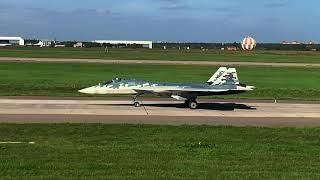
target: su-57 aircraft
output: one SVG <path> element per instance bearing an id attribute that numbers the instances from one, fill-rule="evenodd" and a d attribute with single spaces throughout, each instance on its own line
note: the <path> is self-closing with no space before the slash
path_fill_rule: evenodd
<path id="1" fill-rule="evenodd" d="M 196 84 L 192 83 L 189 84 L 185 83 L 176 83 L 156 82 L 137 80 L 131 80 L 120 78 L 115 78 L 109 81 L 103 83 L 99 83 L 98 85 L 79 90 L 80 93 L 91 94 L 123 94 L 132 95 L 135 108 L 140 106 L 140 102 L 138 101 L 138 97 L 144 94 L 154 94 L 166 97 L 171 97 L 178 100 L 185 100 L 185 105 L 191 109 L 195 109 L 199 106 L 196 100 L 198 96 L 224 95 L 233 94 L 237 94 L 253 90 L 255 86 L 248 86 L 244 84 L 240 84 L 237 73 L 235 68 L 220 67 L 216 73 L 205 83 L 200 83 Z"/>

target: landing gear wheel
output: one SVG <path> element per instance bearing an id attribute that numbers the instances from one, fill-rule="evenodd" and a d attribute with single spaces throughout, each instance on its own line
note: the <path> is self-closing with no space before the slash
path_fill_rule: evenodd
<path id="1" fill-rule="evenodd" d="M 139 101 L 138 102 L 138 97 L 142 94 L 138 94 L 131 97 L 133 98 L 133 103 L 135 107 L 141 107 L 141 105 Z"/>
<path id="2" fill-rule="evenodd" d="M 190 101 L 189 104 L 189 108 L 192 109 L 197 109 L 198 105 L 199 104 L 195 101 Z"/>
<path id="3" fill-rule="evenodd" d="M 142 105 L 138 102 L 134 102 L 134 106 L 136 107 L 140 107 Z"/>

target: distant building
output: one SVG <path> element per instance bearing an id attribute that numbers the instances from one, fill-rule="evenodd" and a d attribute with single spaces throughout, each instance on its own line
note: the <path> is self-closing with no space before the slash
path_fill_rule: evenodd
<path id="1" fill-rule="evenodd" d="M 281 44 L 288 44 L 292 45 L 307 44 L 312 45 L 315 44 L 319 44 L 315 41 L 308 41 L 304 42 L 292 41 L 282 41 Z"/>
<path id="2" fill-rule="evenodd" d="M 307 44 L 311 45 L 318 44 L 316 41 L 310 41 L 305 44 Z"/>
<path id="3" fill-rule="evenodd" d="M 237 51 L 237 47 L 233 46 L 228 46 L 225 48 L 229 51 Z"/>
<path id="4" fill-rule="evenodd" d="M 59 43 L 58 43 L 54 45 L 56 46 L 54 47 L 66 47 L 65 44 Z"/>
<path id="5" fill-rule="evenodd" d="M 302 44 L 300 42 L 296 41 L 292 41 L 291 44 Z"/>
<path id="6" fill-rule="evenodd" d="M 0 37 L 0 46 L 8 46 L 17 45 L 24 46 L 25 44 L 25 42 L 23 38 L 19 37 Z"/>
<path id="7" fill-rule="evenodd" d="M 51 47 L 55 45 L 55 41 L 53 40 L 41 40 L 42 44 L 41 48 L 42 47 Z"/>
<path id="8" fill-rule="evenodd" d="M 153 45 L 152 41 L 134 41 L 118 40 L 96 40 L 94 41 L 95 43 L 104 44 L 121 45 L 143 45 L 141 46 L 146 47 L 150 49 L 154 48 L 153 47 Z"/>
<path id="9" fill-rule="evenodd" d="M 296 41 L 288 42 L 290 41 L 282 41 L 282 44 L 288 44 L 293 45 L 297 45 L 302 44 L 300 42 Z"/>
<path id="10" fill-rule="evenodd" d="M 27 46 L 31 46 L 46 47 L 55 47 L 55 41 L 53 40 L 39 40 L 38 43 L 34 43 L 36 44 L 32 43 L 26 44 Z"/>
<path id="11" fill-rule="evenodd" d="M 85 45 L 81 42 L 79 42 L 75 44 L 72 46 L 75 48 L 83 48 L 84 46 Z"/>

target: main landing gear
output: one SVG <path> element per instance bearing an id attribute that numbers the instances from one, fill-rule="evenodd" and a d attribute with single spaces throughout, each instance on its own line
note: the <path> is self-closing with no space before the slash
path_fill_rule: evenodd
<path id="1" fill-rule="evenodd" d="M 131 98 L 133 98 L 133 102 L 135 107 L 141 107 L 141 105 L 139 101 L 138 100 L 138 96 L 140 95 L 135 95 Z"/>
<path id="2" fill-rule="evenodd" d="M 193 99 L 189 99 L 185 100 L 185 106 L 190 108 L 191 109 L 196 109 L 198 108 L 198 104 L 195 98 Z M 136 107 L 141 107 L 141 105 L 139 101 L 138 102 L 138 97 L 142 94 L 138 94 L 133 96 L 132 95 L 133 101 L 133 105 Z"/>
<path id="3" fill-rule="evenodd" d="M 190 100 L 185 100 L 185 106 L 190 108 L 191 109 L 197 109 L 198 105 L 197 101 L 195 100 L 197 99 L 194 99 Z"/>

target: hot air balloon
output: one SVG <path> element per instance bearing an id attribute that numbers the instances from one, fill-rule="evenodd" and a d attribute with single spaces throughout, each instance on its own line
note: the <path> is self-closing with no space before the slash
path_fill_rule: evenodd
<path id="1" fill-rule="evenodd" d="M 242 44 L 242 49 L 245 50 L 249 50 L 249 51 L 253 50 L 256 46 L 256 40 L 253 38 L 249 36 L 247 37 L 245 37 L 242 41 L 241 46 Z"/>

